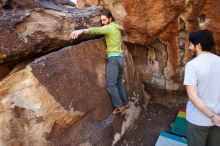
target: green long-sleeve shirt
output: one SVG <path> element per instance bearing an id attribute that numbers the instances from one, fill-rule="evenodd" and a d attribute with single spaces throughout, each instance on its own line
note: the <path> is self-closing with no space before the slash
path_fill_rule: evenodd
<path id="1" fill-rule="evenodd" d="M 108 57 L 112 56 L 121 55 L 121 44 L 122 40 L 121 35 L 121 29 L 122 29 L 119 25 L 114 22 L 111 22 L 110 24 L 102 26 L 103 27 L 95 27 L 89 28 L 90 34 L 95 35 L 104 35 L 105 37 L 105 39 L 107 47 L 107 55 Z"/>

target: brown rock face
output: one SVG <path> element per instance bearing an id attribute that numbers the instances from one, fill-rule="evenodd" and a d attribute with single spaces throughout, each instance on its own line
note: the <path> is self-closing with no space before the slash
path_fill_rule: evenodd
<path id="1" fill-rule="evenodd" d="M 87 7 L 96 5 L 96 6 L 101 4 L 101 0 L 76 0 L 76 6 L 79 8 Z"/>
<path id="2" fill-rule="evenodd" d="M 70 0 L 48 0 L 58 5 L 70 5 L 75 6 L 75 4 Z"/>
<path id="3" fill-rule="evenodd" d="M 81 40 L 85 40 L 93 37 L 83 37 L 83 36 L 76 41 L 72 41 L 69 39 L 69 35 L 74 29 L 85 28 L 90 26 L 94 26 L 99 25 L 99 11 L 102 8 L 87 8 L 80 10 L 73 8 L 66 8 L 48 1 L 41 1 L 39 2 L 29 1 L 29 3 L 25 3 L 25 1 L 15 1 L 15 0 L 10 3 L 12 8 L 8 9 L 0 9 L 0 16 L 1 19 L 0 24 L 0 30 L 2 34 L 0 38 L 0 63 L 16 60 L 23 57 L 23 58 L 29 55 L 38 53 L 47 52 L 51 50 L 61 48 L 71 43 L 77 43 Z M 28 5 L 30 7 L 27 9 Z"/>
<path id="4" fill-rule="evenodd" d="M 155 40 L 162 31 L 184 10 L 184 0 L 177 1 L 169 0 L 164 1 L 158 0 L 145 0 L 138 3 L 134 1 L 126 0 L 124 2 L 124 6 L 127 12 L 127 14 L 124 20 L 124 25 L 126 29 L 126 33 L 128 34 L 128 40 L 129 42 L 141 44 L 146 45 L 153 40 Z"/>
<path id="5" fill-rule="evenodd" d="M 11 68 L 7 65 L 0 65 L 0 81 L 3 77 L 4 79 L 4 76 L 10 72 Z"/>
<path id="6" fill-rule="evenodd" d="M 31 9 L 29 8 L 35 8 L 39 7 L 43 8 L 47 7 L 48 8 L 50 7 L 51 8 L 53 7 L 60 8 L 55 6 L 58 5 L 66 5 L 75 6 L 75 4 L 70 0 L 1 0 L 0 4 L 0 8 L 4 7 L 7 8 L 19 7 Z"/>
<path id="7" fill-rule="evenodd" d="M 8 0 L 1 0 L 0 3 L 0 8 L 4 7 L 7 3 Z"/>
<path id="8" fill-rule="evenodd" d="M 196 22 L 198 23 L 194 23 L 195 26 L 200 28 L 201 29 L 207 29 L 213 31 L 214 36 L 215 40 L 217 46 L 216 47 L 217 54 L 220 54 L 220 29 L 219 31 L 220 26 L 219 24 L 220 20 L 220 16 L 218 15 L 220 11 L 220 1 L 216 0 L 206 0 L 208 1 L 204 1 L 200 2 L 201 7 L 199 13 L 196 13 Z M 195 8 L 194 12 L 196 10 L 196 6 L 198 2 L 194 4 Z M 190 17 L 189 15 L 188 19 Z"/>
<path id="9" fill-rule="evenodd" d="M 106 91 L 105 74 L 105 44 L 103 40 L 95 40 L 86 42 L 72 47 L 68 47 L 35 60 L 23 69 L 17 70 L 12 73 L 0 83 L 0 105 L 1 112 L 0 119 L 0 123 L 7 126 L 0 126 L 0 131 L 5 134 L 0 134 L 0 145 L 16 145 L 17 142 L 21 145 L 58 145 L 73 145 L 73 146 L 86 144 L 108 146 L 114 144 L 119 140 L 126 130 L 138 117 L 141 110 L 140 106 L 142 91 L 138 81 L 138 77 L 135 73 L 133 63 L 130 55 L 126 53 L 125 79 L 126 87 L 130 101 L 130 108 L 121 115 L 112 115 L 112 106 L 111 99 Z"/>
<path id="10" fill-rule="evenodd" d="M 100 5 L 110 10 L 111 10 L 112 14 L 117 22 L 118 23 L 122 24 L 123 20 L 127 13 L 125 8 L 124 5 L 124 1 L 122 0 L 76 0 L 76 3 L 77 7 L 81 8 L 91 6 L 96 6 Z"/>
<path id="11" fill-rule="evenodd" d="M 177 36 L 179 31 L 178 24 L 178 17 L 184 10 L 185 0 L 177 1 L 170 0 L 166 1 L 157 1 L 147 0 L 140 3 L 136 3 L 133 1 L 126 0 L 128 1 L 124 1 L 124 6 L 127 12 L 127 14 L 124 19 L 124 23 L 125 31 L 127 35 L 127 41 L 133 43 L 142 45 L 147 46 L 147 50 L 148 54 L 145 54 L 151 57 L 146 60 L 149 64 L 143 66 L 148 66 L 147 68 L 143 68 L 140 70 L 144 70 L 150 74 L 144 74 L 144 78 L 149 77 L 144 81 L 155 87 L 164 89 L 175 90 L 179 89 L 178 82 L 174 81 L 173 77 L 178 74 L 181 73 L 180 50 L 179 51 Z M 160 56 L 155 52 L 161 52 L 167 56 Z M 151 74 L 156 71 L 158 74 Z M 162 58 L 167 60 L 165 62 Z M 162 48 L 162 50 L 158 50 Z"/>
<path id="12" fill-rule="evenodd" d="M 218 24 L 219 10 L 220 4 L 218 0 L 190 0 L 186 1 L 182 0 L 178 1 L 168 0 L 169 1 L 150 0 L 146 0 L 139 2 L 129 0 L 121 1 L 123 0 L 114 1 L 106 0 L 98 1 L 88 0 L 86 1 L 79 1 L 84 7 L 92 5 L 103 5 L 111 10 L 114 16 L 119 23 L 123 24 L 126 36 L 124 38 L 125 41 L 130 43 L 135 44 L 134 48 L 139 48 L 136 44 L 141 45 L 150 52 L 161 52 L 157 46 L 152 48 L 152 44 L 157 44 L 158 40 L 160 42 L 164 52 L 162 53 L 167 55 L 166 59 L 159 63 L 164 65 L 159 65 L 160 75 L 158 79 L 159 82 L 163 83 L 163 89 L 175 90 L 182 89 L 183 66 L 191 57 L 186 49 L 188 47 L 187 36 L 189 32 L 201 28 L 205 28 L 213 31 L 216 42 L 217 53 L 220 52 L 219 47 L 220 43 Z M 17 7 L 14 11 L 2 9 L 0 14 L 3 16 L 0 27 L 1 32 L 6 35 L 1 37 L 1 46 L 3 46 L 0 51 L 0 61 L 2 62 L 13 61 L 33 53 L 44 52 L 63 47 L 69 45 L 70 43 L 74 44 L 81 40 L 86 40 L 87 38 L 83 36 L 83 37 L 76 41 L 72 42 L 68 40 L 69 34 L 73 27 L 75 29 L 98 25 L 99 19 L 99 10 L 90 8 L 80 9 L 68 9 L 57 4 L 62 4 L 57 1 L 23 1 L 13 0 L 11 1 L 2 1 L 1 6 L 9 5 L 11 7 Z M 150 73 L 148 78 L 154 78 L 152 74 Z M 147 82 L 154 86 L 154 81 L 148 82 Z M 148 67 L 146 68 L 147 72 L 151 72 Z M 81 13 L 84 17 L 81 19 Z M 74 21 L 69 19 L 73 17 Z M 30 9 L 26 9 L 29 5 Z M 7 43 L 9 39 L 11 43 Z M 157 58 L 155 61 L 159 61 Z"/>
<path id="13" fill-rule="evenodd" d="M 193 0 L 183 1 L 185 0 L 176 1 L 170 0 L 166 1 L 148 0 L 138 3 L 134 1 L 125 0 L 123 4 L 127 14 L 124 18 L 123 22 L 126 34 L 125 40 L 131 43 L 143 45 L 142 47 L 135 45 L 129 49 L 134 57 L 134 62 L 136 62 L 136 69 L 141 73 L 144 80 L 147 84 L 161 89 L 176 90 L 182 90 L 183 68 L 184 65 L 191 57 L 186 48 L 188 48 L 188 42 L 187 37 L 189 32 L 201 29 L 208 29 L 213 31 L 216 42 L 216 50 L 219 55 L 219 27 L 218 23 L 220 19 L 218 14 L 219 12 L 220 2 L 217 0 Z M 153 69 L 146 63 L 152 60 L 153 57 Z M 165 55 L 164 57 L 157 53 L 160 52 Z M 159 74 L 154 74 L 155 70 Z M 149 53 L 151 57 L 149 61 Z M 156 61 L 159 65 L 155 65 Z"/>

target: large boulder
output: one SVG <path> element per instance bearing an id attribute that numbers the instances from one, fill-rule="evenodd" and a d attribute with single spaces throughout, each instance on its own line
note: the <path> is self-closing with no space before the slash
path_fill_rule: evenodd
<path id="1" fill-rule="evenodd" d="M 26 3 L 26 0 L 20 1 L 12 0 L 14 1 L 10 1 L 9 9 L 4 8 L 0 10 L 0 28 L 1 34 L 0 41 L 0 63 L 9 62 L 14 62 L 19 59 L 29 58 L 28 57 L 34 54 L 44 53 L 55 49 L 59 49 L 68 45 L 72 44 L 76 44 L 83 40 L 87 40 L 93 38 L 88 36 L 82 36 L 76 41 L 70 40 L 69 37 L 70 33 L 75 29 L 86 28 L 92 26 L 96 26 L 100 25 L 99 11 L 103 8 L 99 7 L 94 7 L 82 9 L 80 10 L 76 8 L 67 8 L 61 5 L 57 5 L 49 1 L 30 1 Z"/>
<path id="2" fill-rule="evenodd" d="M 143 103 L 142 96 L 143 87 L 140 86 L 138 76 L 135 72 L 132 59 L 128 52 L 125 51 L 125 55 L 126 61 L 124 78 L 128 95 L 130 100 L 129 105 L 131 107 L 120 115 L 112 115 L 113 108 L 111 100 L 106 90 L 105 73 L 105 66 L 106 62 L 105 51 L 105 44 L 104 40 L 95 40 L 82 43 L 78 45 L 65 48 L 61 50 L 39 58 L 33 62 L 28 64 L 25 68 L 17 67 L 3 80 L 0 83 L 0 145 L 10 146 L 21 145 L 45 146 L 50 145 L 90 145 L 100 145 L 105 146 L 114 145 L 123 135 L 130 125 L 132 125 L 139 115 L 141 110 L 141 104 Z M 149 98 L 145 98 L 146 103 Z"/>

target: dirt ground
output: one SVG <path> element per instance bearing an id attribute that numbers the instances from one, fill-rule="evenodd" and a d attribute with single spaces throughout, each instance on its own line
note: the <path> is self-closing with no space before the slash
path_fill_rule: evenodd
<path id="1" fill-rule="evenodd" d="M 140 117 L 136 122 L 124 136 L 122 139 L 116 146 L 155 146 L 156 141 L 161 131 L 169 132 L 170 131 L 172 122 L 174 122 L 176 116 L 179 110 L 180 109 L 185 108 L 186 103 L 187 101 L 187 97 L 185 93 L 184 93 L 158 91 L 151 94 L 151 97 L 147 108 L 142 111 Z"/>

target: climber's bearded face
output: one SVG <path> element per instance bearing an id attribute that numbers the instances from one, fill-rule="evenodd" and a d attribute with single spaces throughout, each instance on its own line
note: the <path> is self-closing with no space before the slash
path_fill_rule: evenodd
<path id="1" fill-rule="evenodd" d="M 106 25 L 111 23 L 112 19 L 113 18 L 108 18 L 107 16 L 103 15 L 101 15 L 101 22 L 102 26 Z"/>
<path id="2" fill-rule="evenodd" d="M 190 42 L 189 49 L 190 52 L 192 56 L 193 57 L 197 56 L 197 51 L 196 47 L 198 47 Z"/>

